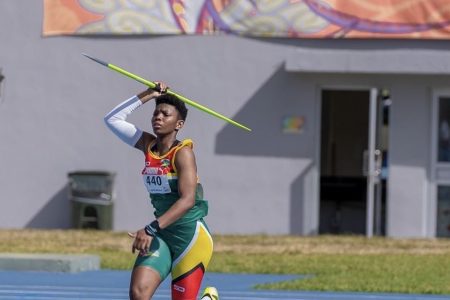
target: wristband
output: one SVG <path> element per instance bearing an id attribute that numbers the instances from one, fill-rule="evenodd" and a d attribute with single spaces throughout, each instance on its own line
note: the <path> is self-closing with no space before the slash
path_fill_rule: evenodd
<path id="1" fill-rule="evenodd" d="M 154 221 L 147 225 L 146 225 L 144 229 L 147 235 L 154 237 L 160 230 L 159 224 L 158 220 L 154 220 Z"/>
<path id="2" fill-rule="evenodd" d="M 158 220 L 154 220 L 154 221 L 150 223 L 150 226 L 155 229 L 155 232 L 158 233 L 161 229 L 159 223 L 159 221 Z"/>

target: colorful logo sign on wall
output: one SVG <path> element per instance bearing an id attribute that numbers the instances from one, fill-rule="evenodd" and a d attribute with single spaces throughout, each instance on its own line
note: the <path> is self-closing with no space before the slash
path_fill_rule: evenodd
<path id="1" fill-rule="evenodd" d="M 282 123 L 282 132 L 285 133 L 292 134 L 290 133 L 297 134 L 302 133 L 304 129 L 305 119 L 303 116 L 287 116 L 283 118 Z"/>
<path id="2" fill-rule="evenodd" d="M 44 0 L 43 36 L 65 35 L 110 34 L 114 35 L 131 34 L 214 34 L 223 33 L 252 36 L 302 38 L 399 38 L 446 39 L 450 38 L 450 1 L 446 0 L 194 0 Z"/>

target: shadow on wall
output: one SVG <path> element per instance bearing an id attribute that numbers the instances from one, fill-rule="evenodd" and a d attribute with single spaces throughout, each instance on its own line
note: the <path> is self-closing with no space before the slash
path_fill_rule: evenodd
<path id="1" fill-rule="evenodd" d="M 282 133 L 282 120 L 284 116 L 291 114 L 303 114 L 302 107 L 309 106 L 307 102 L 300 103 L 299 88 L 299 77 L 284 71 L 284 65 L 281 65 L 261 87 L 248 101 L 245 106 L 232 118 L 251 128 L 252 132 L 243 131 L 228 123 L 217 135 L 215 149 L 217 154 L 245 156 L 255 156 L 285 158 L 302 158 L 312 160 L 314 148 L 313 141 L 313 128 L 308 128 L 301 134 L 290 135 Z M 307 167 L 303 169 L 297 178 L 292 182 L 290 192 L 290 234 L 314 234 L 314 232 L 305 232 L 304 223 L 301 219 L 302 215 L 308 214 L 303 200 L 311 189 L 306 186 L 311 181 L 307 177 L 314 164 L 310 163 Z M 305 101 L 315 101 L 311 99 Z"/>
<path id="2" fill-rule="evenodd" d="M 216 141 L 216 153 L 221 154 L 226 154 L 252 156 L 262 156 L 293 158 L 310 157 L 310 145 L 306 142 L 310 134 L 307 132 L 295 136 L 282 134 L 282 118 L 289 114 L 295 114 L 295 108 L 299 106 L 294 103 L 299 101 L 298 97 L 298 77 L 284 71 L 284 65 L 280 65 L 274 73 L 248 101 L 245 105 L 232 119 L 238 121 L 251 128 L 252 132 L 239 129 L 229 123 L 218 133 Z"/>
<path id="3" fill-rule="evenodd" d="M 304 218 L 308 218 L 313 219 L 310 212 L 314 211 L 311 207 L 311 203 L 306 201 L 302 201 L 302 199 L 307 199 L 308 195 L 312 192 L 312 187 L 313 185 L 311 175 L 310 173 L 314 164 L 311 162 L 307 167 L 303 169 L 300 175 L 295 179 L 291 185 L 290 220 L 289 224 L 290 226 L 290 234 L 303 235 L 317 235 L 319 232 L 318 228 L 311 229 L 307 224 L 311 224 L 311 220 L 304 220 Z"/>
<path id="4" fill-rule="evenodd" d="M 27 228 L 37 228 L 60 229 L 71 228 L 71 204 L 69 200 L 68 193 L 68 184 L 59 190 L 40 210 L 25 226 Z"/>

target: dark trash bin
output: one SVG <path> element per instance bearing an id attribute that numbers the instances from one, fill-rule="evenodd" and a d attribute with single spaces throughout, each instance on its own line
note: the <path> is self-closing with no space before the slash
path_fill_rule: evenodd
<path id="1" fill-rule="evenodd" d="M 113 222 L 113 211 L 114 183 L 115 173 L 103 171 L 76 171 L 68 174 L 69 182 L 69 196 L 72 206 L 72 219 L 73 227 L 79 229 L 88 229 L 111 230 Z"/>

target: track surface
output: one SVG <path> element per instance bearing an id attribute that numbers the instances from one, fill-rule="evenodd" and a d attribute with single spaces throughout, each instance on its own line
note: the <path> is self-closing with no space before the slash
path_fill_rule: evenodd
<path id="1" fill-rule="evenodd" d="M 77 273 L 32 272 L 0 271 L 0 300 L 6 299 L 11 300 L 54 300 L 58 299 L 105 300 L 128 299 L 128 287 L 130 272 L 126 271 L 114 271 L 102 270 Z M 296 292 L 257 290 L 252 289 L 255 284 L 295 279 L 302 276 L 290 275 L 251 275 L 207 273 L 204 280 L 204 286 L 210 285 L 218 288 L 221 300 L 265 300 L 270 299 L 275 300 L 279 299 L 288 300 L 370 300 L 378 299 L 385 300 L 450 300 L 450 295 L 435 296 L 425 295 L 356 293 L 305 292 L 301 291 Z M 153 299 L 170 299 L 169 280 L 165 280 Z"/>

